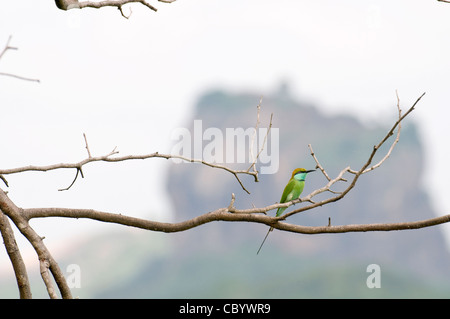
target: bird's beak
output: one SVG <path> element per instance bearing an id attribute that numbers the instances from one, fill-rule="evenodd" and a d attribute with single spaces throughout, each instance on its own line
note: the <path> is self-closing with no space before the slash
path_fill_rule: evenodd
<path id="1" fill-rule="evenodd" d="M 315 169 L 313 170 L 308 170 L 304 173 L 308 173 L 316 171 Z"/>

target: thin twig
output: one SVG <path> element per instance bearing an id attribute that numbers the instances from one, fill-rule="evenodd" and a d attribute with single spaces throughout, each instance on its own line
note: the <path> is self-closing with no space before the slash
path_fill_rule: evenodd
<path id="1" fill-rule="evenodd" d="M 368 172 L 377 168 L 382 165 L 383 162 L 389 157 L 397 143 L 398 143 L 400 137 L 401 127 L 401 121 L 399 121 L 398 124 L 397 134 L 396 137 L 391 145 L 391 146 L 385 156 L 376 164 L 365 170 L 364 173 Z M 396 91 L 397 102 L 398 116 L 400 120 L 402 118 L 400 105 L 400 101 L 397 90 Z M 391 134 L 390 136 L 393 134 L 393 130 L 391 130 Z"/>
<path id="2" fill-rule="evenodd" d="M 92 158 L 89 147 L 87 140 L 86 134 L 84 132 L 83 135 L 85 142 L 85 147 L 87 151 L 88 155 L 88 158 Z"/>
<path id="3" fill-rule="evenodd" d="M 328 181 L 331 181 L 331 179 L 323 167 L 319 162 L 316 156 L 314 150 L 313 152 L 312 145 L 310 144 L 308 144 L 309 150 L 310 148 L 310 153 L 316 163 L 316 169 L 320 169 L 320 170 Z"/>
<path id="4" fill-rule="evenodd" d="M 257 181 L 258 183 L 259 179 L 258 172 L 256 168 L 256 164 L 263 150 L 267 143 L 267 138 L 269 133 L 270 133 L 272 126 L 273 112 L 271 115 L 269 123 L 269 126 L 264 137 L 263 142 L 255 158 L 253 151 L 257 133 L 258 133 L 258 129 L 260 124 L 260 113 L 262 100 L 262 96 L 257 106 L 257 117 L 254 132 L 251 139 L 250 146 L 250 156 L 253 161 L 252 163 L 247 170 L 248 173 L 253 168 L 253 175 L 256 183 Z"/>
<path id="5" fill-rule="evenodd" d="M 40 83 L 40 80 L 38 79 L 34 79 L 21 76 L 9 73 L 1 72 L 0 71 L 0 75 L 3 76 L 7 76 L 15 78 L 22 80 L 34 82 Z"/>
<path id="6" fill-rule="evenodd" d="M 10 73 L 0 72 L 0 76 L 6 76 L 16 78 L 22 80 L 35 82 L 40 83 L 40 80 L 38 79 L 34 79 L 17 75 Z M 0 51 L 0 59 L 2 58 L 5 53 L 9 50 L 19 50 L 17 49 L 19 48 L 10 46 L 10 42 L 11 42 L 12 37 L 11 34 L 8 38 L 7 42 L 2 51 L 1 53 Z"/>
<path id="7" fill-rule="evenodd" d="M 255 158 L 253 151 L 255 140 L 260 122 L 260 112 L 262 100 L 262 96 L 257 106 L 257 115 L 256 122 L 253 134 L 252 135 L 250 143 L 250 156 L 253 161 L 249 168 L 248 169 L 249 171 L 252 167 L 254 171 L 256 171 L 255 162 L 256 164 L 257 158 L 256 156 Z"/>
<path id="8" fill-rule="evenodd" d="M 72 182 L 68 187 L 64 188 L 58 189 L 58 191 L 66 191 L 70 189 L 74 184 L 78 177 L 78 176 L 80 172 L 83 179 L 84 177 L 84 173 L 83 175 L 82 168 L 80 167 L 78 168 L 77 168 L 75 177 Z"/>
<path id="9" fill-rule="evenodd" d="M 265 146 L 267 146 L 267 138 L 270 132 L 272 127 L 273 113 L 271 113 L 269 124 L 269 126 L 264 137 L 262 145 L 256 157 L 255 162 L 255 164 L 260 155 L 264 149 Z M 256 173 L 256 168 L 255 171 Z"/>
<path id="10" fill-rule="evenodd" d="M 8 38 L 7 42 L 2 51 L 1 53 L 0 51 L 0 60 L 6 52 L 8 50 L 18 50 L 18 48 L 16 47 L 12 47 L 9 45 L 12 38 L 11 34 Z"/>
<path id="11" fill-rule="evenodd" d="M 4 176 L 0 174 L 0 179 L 4 182 L 7 187 L 9 187 L 8 182 Z"/>

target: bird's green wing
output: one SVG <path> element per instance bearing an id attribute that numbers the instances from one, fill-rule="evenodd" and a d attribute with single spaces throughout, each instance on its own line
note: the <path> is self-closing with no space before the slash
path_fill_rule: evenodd
<path id="1" fill-rule="evenodd" d="M 291 179 L 286 186 L 282 194 L 282 196 L 279 203 L 286 203 L 284 202 L 289 201 L 292 199 L 287 199 L 291 197 L 292 197 L 291 193 L 294 188 L 295 184 L 296 183 L 294 179 Z M 277 217 L 281 215 L 286 209 L 285 207 L 281 208 L 278 208 L 276 215 Z"/>
<path id="2" fill-rule="evenodd" d="M 293 179 L 291 179 L 286 186 L 282 194 L 282 196 L 280 200 L 280 203 L 284 203 L 287 201 L 289 201 L 293 199 L 288 199 L 288 195 L 290 198 L 293 195 L 289 196 L 290 194 L 293 190 L 296 183 L 297 182 Z"/>
<path id="3" fill-rule="evenodd" d="M 302 192 L 303 191 L 304 183 L 303 181 L 296 181 L 295 179 L 291 179 L 286 186 L 283 192 L 282 196 L 280 200 L 280 203 L 284 203 L 298 198 Z M 277 217 L 281 215 L 286 209 L 287 208 L 279 208 L 277 211 L 276 215 Z"/>

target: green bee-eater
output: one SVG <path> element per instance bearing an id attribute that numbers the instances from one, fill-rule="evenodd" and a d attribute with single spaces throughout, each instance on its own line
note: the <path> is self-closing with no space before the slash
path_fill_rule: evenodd
<path id="1" fill-rule="evenodd" d="M 281 198 L 279 203 L 285 203 L 297 199 L 301 194 L 304 188 L 305 180 L 307 174 L 316 170 L 306 170 L 303 168 L 296 168 L 292 173 L 291 179 L 289 181 L 284 190 Z M 283 207 L 277 209 L 276 217 L 279 217 L 288 207 Z M 258 254 L 262 247 L 266 239 L 269 234 L 273 229 L 271 226 L 265 237 L 257 253 Z"/>

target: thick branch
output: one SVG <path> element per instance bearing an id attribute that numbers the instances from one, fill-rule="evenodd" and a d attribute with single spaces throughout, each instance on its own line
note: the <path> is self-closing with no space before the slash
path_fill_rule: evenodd
<path id="1" fill-rule="evenodd" d="M 42 268 L 42 263 L 48 266 L 57 284 L 63 298 L 72 298 L 72 295 L 62 272 L 58 265 L 49 252 L 42 239 L 33 229 L 23 215 L 23 210 L 17 207 L 9 198 L 4 191 L 0 189 L 0 210 L 11 219 L 19 230 L 34 248 L 38 256 Z M 44 272 L 43 278 L 49 292 L 50 294 L 53 290 L 48 285 L 48 281 Z M 51 294 L 49 295 L 52 297 L 55 295 Z"/>
<path id="2" fill-rule="evenodd" d="M 19 290 L 19 294 L 21 299 L 28 299 L 32 298 L 32 295 L 29 282 L 27 271 L 15 239 L 13 231 L 6 215 L 4 215 L 0 210 L 0 231 L 2 235 L 5 247 L 13 267 L 17 283 Z"/>
<path id="3" fill-rule="evenodd" d="M 394 231 L 418 229 L 428 227 L 450 222 L 450 214 L 442 216 L 424 220 L 410 222 L 392 223 L 362 224 L 331 226 L 308 226 L 294 225 L 282 222 L 278 223 L 278 229 L 296 233 L 311 234 L 336 233 L 358 232 L 379 231 Z"/>
<path id="4" fill-rule="evenodd" d="M 23 209 L 23 214 L 26 219 L 50 217 L 83 218 L 134 227 L 147 230 L 170 233 L 184 231 L 215 221 L 242 222 L 253 222 L 265 224 L 273 227 L 277 229 L 296 233 L 309 234 L 334 233 L 375 231 L 387 231 L 413 229 L 428 227 L 450 222 L 450 214 L 443 216 L 420 221 L 397 223 L 375 224 L 344 225 L 338 226 L 310 226 L 294 225 L 289 223 L 278 221 L 278 218 L 260 214 L 252 214 L 257 210 L 270 210 L 277 206 L 281 207 L 284 204 L 275 204 L 262 209 L 246 210 L 238 210 L 234 209 L 230 212 L 230 207 L 216 210 L 182 222 L 172 223 L 152 221 L 123 215 L 104 212 L 88 209 L 52 208 L 39 208 Z"/>
<path id="5" fill-rule="evenodd" d="M 52 283 L 49 271 L 50 265 L 49 261 L 45 259 L 41 259 L 39 260 L 40 264 L 40 273 L 46 287 L 48 293 L 51 299 L 56 299 L 58 298 L 55 290 Z"/>

